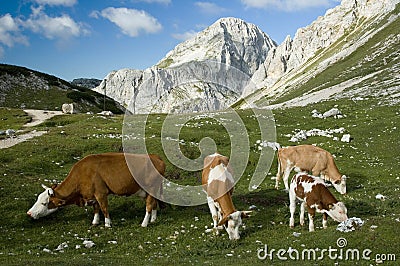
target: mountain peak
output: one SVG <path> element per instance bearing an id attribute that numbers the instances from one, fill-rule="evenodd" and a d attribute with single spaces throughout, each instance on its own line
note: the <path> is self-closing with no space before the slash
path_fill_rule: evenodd
<path id="1" fill-rule="evenodd" d="M 218 19 L 217 21 L 190 39 L 184 42 L 179 44 L 162 59 L 156 64 L 160 68 L 175 67 L 179 65 L 193 61 L 198 61 L 213 60 L 241 70 L 248 75 L 252 75 L 258 67 L 265 59 L 269 50 L 276 46 L 275 42 L 255 25 L 244 21 L 238 18 L 228 17 Z"/>

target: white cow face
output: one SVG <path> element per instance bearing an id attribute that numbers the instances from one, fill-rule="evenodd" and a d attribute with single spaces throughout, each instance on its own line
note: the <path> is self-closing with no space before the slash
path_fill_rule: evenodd
<path id="1" fill-rule="evenodd" d="M 242 220 L 240 211 L 236 211 L 229 216 L 229 219 L 225 228 L 229 236 L 229 239 L 232 240 L 236 240 L 240 239 L 239 230 L 240 225 L 242 224 Z"/>
<path id="2" fill-rule="evenodd" d="M 28 215 L 34 219 L 38 219 L 42 217 L 46 216 L 56 211 L 58 209 L 56 208 L 50 209 L 48 208 L 50 197 L 55 194 L 54 193 L 53 189 L 48 187 L 44 185 L 41 186 L 45 189 L 45 191 L 38 195 L 37 201 L 35 203 L 27 212 L 27 216 Z"/>
<path id="3" fill-rule="evenodd" d="M 331 218 L 338 222 L 342 222 L 347 220 L 348 219 L 347 214 L 347 209 L 344 204 L 343 202 L 338 202 L 334 204 L 332 204 L 329 206 L 329 210 L 325 212 L 331 217 Z"/>
<path id="4" fill-rule="evenodd" d="M 230 240 L 236 240 L 240 239 L 239 231 L 239 227 L 242 225 L 242 218 L 248 217 L 248 213 L 251 213 L 248 211 L 236 211 L 220 221 L 218 225 L 220 225 L 224 224 Z"/>
<path id="5" fill-rule="evenodd" d="M 343 174 L 341 181 L 333 182 L 333 185 L 336 190 L 340 193 L 342 194 L 346 194 L 346 181 L 347 177 L 344 175 Z"/>

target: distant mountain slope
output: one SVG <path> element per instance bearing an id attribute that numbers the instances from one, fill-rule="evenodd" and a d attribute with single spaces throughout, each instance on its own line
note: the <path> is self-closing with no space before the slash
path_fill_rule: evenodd
<path id="1" fill-rule="evenodd" d="M 71 84 L 82 87 L 90 89 L 92 89 L 100 85 L 101 81 L 102 80 L 91 78 L 78 78 L 71 81 Z"/>
<path id="2" fill-rule="evenodd" d="M 73 85 L 66 81 L 50 75 L 22 67 L 12 65 L 0 64 L 0 107 L 39 109 L 52 110 L 61 110 L 62 104 L 75 102 L 81 112 L 85 112 L 89 111 L 96 112 L 103 110 L 104 96 L 85 88 Z M 106 109 L 116 113 L 123 113 L 124 109 L 120 105 L 110 98 L 106 98 Z"/>
<path id="3" fill-rule="evenodd" d="M 310 25 L 297 31 L 295 38 L 292 40 L 288 37 L 283 43 L 269 53 L 266 60 L 253 76 L 252 80 L 257 84 L 258 90 L 245 90 L 244 99 L 235 105 L 244 108 L 254 103 L 258 106 L 265 106 L 271 103 L 280 103 L 291 100 L 287 105 L 300 105 L 321 100 L 344 97 L 361 99 L 373 95 L 386 95 L 390 102 L 391 95 L 398 97 L 399 91 L 399 74 L 400 62 L 399 49 L 400 39 L 399 0 L 343 0 L 341 5 L 326 12 L 325 16 L 319 18 Z"/>
<path id="4" fill-rule="evenodd" d="M 178 45 L 154 66 L 143 71 L 138 70 L 124 69 L 111 72 L 95 90 L 100 93 L 105 93 L 135 113 L 164 112 L 186 112 L 219 110 L 227 107 L 239 98 L 245 85 L 259 66 L 266 58 L 268 51 L 277 45 L 256 26 L 236 18 L 222 18 L 192 38 Z M 233 86 L 228 88 L 226 84 L 230 82 Z"/>

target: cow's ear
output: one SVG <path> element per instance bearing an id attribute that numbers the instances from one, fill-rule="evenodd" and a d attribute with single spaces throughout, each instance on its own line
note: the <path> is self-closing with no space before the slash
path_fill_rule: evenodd
<path id="1" fill-rule="evenodd" d="M 59 206 L 57 207 L 65 205 L 66 201 L 65 200 L 61 200 L 61 199 L 57 201 L 56 206 Z"/>
<path id="2" fill-rule="evenodd" d="M 242 211 L 241 214 L 241 218 L 246 218 L 250 217 L 250 213 L 252 213 L 252 211 Z"/>
<path id="3" fill-rule="evenodd" d="M 231 219 L 230 215 L 229 215 L 227 216 L 226 216 L 219 222 L 217 226 L 221 226 L 225 224 L 229 219 Z"/>
<path id="4" fill-rule="evenodd" d="M 66 201 L 61 199 L 55 198 L 54 198 L 50 200 L 49 204 L 49 208 L 53 208 L 63 206 L 65 205 Z"/>
<path id="5" fill-rule="evenodd" d="M 47 185 L 41 184 L 42 188 L 46 190 L 50 187 L 45 186 Z"/>

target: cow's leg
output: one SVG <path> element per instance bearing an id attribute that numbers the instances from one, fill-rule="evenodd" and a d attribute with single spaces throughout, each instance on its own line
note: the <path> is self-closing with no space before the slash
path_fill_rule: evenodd
<path id="1" fill-rule="evenodd" d="M 151 223 L 155 222 L 155 221 L 157 217 L 157 201 L 156 199 L 152 197 L 153 200 L 152 205 L 151 217 L 150 222 Z"/>
<path id="2" fill-rule="evenodd" d="M 292 228 L 294 228 L 294 215 L 296 207 L 296 197 L 295 193 L 293 189 L 290 189 L 289 191 L 290 209 L 290 217 L 289 226 Z"/>
<path id="3" fill-rule="evenodd" d="M 92 225 L 98 225 L 100 222 L 100 216 L 99 211 L 100 213 L 100 207 L 98 203 L 96 203 L 98 202 L 94 203 L 93 207 L 94 211 L 94 219 L 93 217 Z"/>
<path id="4" fill-rule="evenodd" d="M 154 198 L 150 195 L 147 195 L 146 198 L 146 211 L 145 216 L 142 222 L 141 226 L 143 227 L 147 227 L 152 215 L 152 212 L 156 202 Z"/>
<path id="5" fill-rule="evenodd" d="M 214 228 L 216 228 L 219 221 L 219 217 L 218 212 L 215 205 L 213 198 L 207 196 L 208 205 L 209 207 L 213 222 Z"/>
<path id="6" fill-rule="evenodd" d="M 315 210 L 311 208 L 308 209 L 309 225 L 309 232 L 313 232 L 314 230 L 314 222 Z"/>
<path id="7" fill-rule="evenodd" d="M 303 226 L 304 226 L 305 220 L 304 222 L 305 210 L 306 201 L 303 201 L 300 206 L 300 225 Z"/>
<path id="8" fill-rule="evenodd" d="M 100 208 L 105 218 L 105 227 L 111 227 L 111 221 L 108 210 L 108 199 L 107 194 L 99 194 L 95 195 L 97 201 L 100 206 Z"/>
<path id="9" fill-rule="evenodd" d="M 290 164 L 287 164 L 286 168 L 284 169 L 283 178 L 284 183 L 286 191 L 290 190 L 289 189 L 289 181 L 288 181 L 290 173 L 293 168 Z"/>
<path id="10" fill-rule="evenodd" d="M 279 189 L 279 184 L 281 177 L 282 173 L 281 172 L 282 168 L 281 170 L 281 163 L 279 157 L 278 158 L 278 169 L 276 177 L 276 180 L 275 189 Z"/>
<path id="11" fill-rule="evenodd" d="M 327 228 L 327 216 L 329 216 L 325 213 L 323 213 L 323 221 L 322 222 L 324 230 L 325 229 Z"/>

